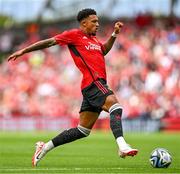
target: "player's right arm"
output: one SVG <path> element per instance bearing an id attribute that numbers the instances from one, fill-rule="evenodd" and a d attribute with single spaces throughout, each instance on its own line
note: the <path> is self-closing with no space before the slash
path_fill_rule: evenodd
<path id="1" fill-rule="evenodd" d="M 29 45 L 29 46 L 17 51 L 9 56 L 8 59 L 8 61 L 13 60 L 15 60 L 19 57 L 25 54 L 26 53 L 28 53 L 34 51 L 39 50 L 50 47 L 57 44 L 56 40 L 54 38 L 50 38 L 48 39 L 42 40 L 35 43 L 31 45 Z"/>

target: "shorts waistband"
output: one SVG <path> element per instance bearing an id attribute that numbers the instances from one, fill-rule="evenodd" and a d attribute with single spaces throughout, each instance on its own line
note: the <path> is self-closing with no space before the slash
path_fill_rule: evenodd
<path id="1" fill-rule="evenodd" d="M 102 78 L 99 78 L 94 81 L 89 85 L 83 89 L 82 88 L 82 92 L 89 88 L 93 85 L 95 84 L 95 82 L 99 81 L 103 84 L 106 84 L 108 82 L 106 80 Z"/>

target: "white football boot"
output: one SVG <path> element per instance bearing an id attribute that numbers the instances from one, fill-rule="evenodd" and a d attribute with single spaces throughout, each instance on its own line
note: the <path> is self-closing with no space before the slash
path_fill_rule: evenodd
<path id="1" fill-rule="evenodd" d="M 35 144 L 36 149 L 34 154 L 32 158 L 32 165 L 33 167 L 37 166 L 37 165 L 42 158 L 44 157 L 47 152 L 44 150 L 45 144 L 45 143 L 40 141 Z"/>
<path id="2" fill-rule="evenodd" d="M 131 156 L 132 157 L 136 155 L 137 155 L 138 151 L 137 149 L 134 149 L 130 147 L 131 146 L 127 144 L 126 146 L 118 150 L 120 151 L 118 153 L 121 158 L 125 158 L 127 156 Z"/>

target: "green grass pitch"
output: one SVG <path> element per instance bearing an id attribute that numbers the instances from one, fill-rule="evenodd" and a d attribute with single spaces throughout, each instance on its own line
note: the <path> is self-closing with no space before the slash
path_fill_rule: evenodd
<path id="1" fill-rule="evenodd" d="M 134 133 L 132 134 L 125 134 L 126 140 L 135 147 L 139 149 L 139 154 L 135 157 L 129 157 L 125 159 L 119 158 L 117 154 L 117 146 L 111 133 L 112 132 L 99 132 L 93 131 L 89 137 L 57 148 L 52 151 L 40 162 L 38 167 L 34 168 L 31 167 L 31 158 L 33 154 L 34 150 L 34 146 L 35 142 L 40 140 L 47 141 L 53 137 L 58 133 L 50 132 L 52 133 L 42 132 L 35 132 L 31 133 L 27 132 L 23 133 L 19 132 L 15 133 L 9 132 L 0 132 L 0 173 L 6 174 L 15 173 L 25 174 L 42 173 L 85 173 L 106 173 L 110 174 L 117 173 L 147 173 L 145 174 L 154 173 L 180 173 L 180 134 L 155 133 L 151 134 Z M 173 159 L 172 163 L 169 168 L 165 169 L 156 169 L 151 167 L 149 162 L 149 158 L 151 151 L 157 147 L 161 147 L 165 148 L 169 150 L 171 154 Z"/>

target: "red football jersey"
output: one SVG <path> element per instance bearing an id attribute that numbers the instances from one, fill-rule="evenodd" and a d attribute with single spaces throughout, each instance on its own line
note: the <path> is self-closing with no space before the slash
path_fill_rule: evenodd
<path id="1" fill-rule="evenodd" d="M 68 47 L 75 63 L 79 70 L 82 72 L 83 76 L 81 87 L 81 89 L 85 88 L 86 87 L 99 78 L 102 78 L 106 80 L 106 75 L 105 62 L 103 53 L 104 47 L 102 43 L 98 41 L 96 37 L 94 36 L 89 36 L 84 33 L 79 29 L 73 29 L 71 30 L 65 31 L 60 34 L 59 34 L 54 37 L 56 41 L 59 45 L 68 45 Z"/>

